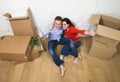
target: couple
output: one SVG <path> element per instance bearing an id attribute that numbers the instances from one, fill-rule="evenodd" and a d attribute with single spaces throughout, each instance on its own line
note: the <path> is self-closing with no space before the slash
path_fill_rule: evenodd
<path id="1" fill-rule="evenodd" d="M 73 23 L 67 18 L 62 19 L 62 17 L 60 16 L 56 16 L 58 17 L 55 17 L 53 24 L 52 24 L 43 32 L 39 32 L 39 36 L 41 37 L 49 35 L 48 36 L 48 50 L 50 54 L 51 55 L 53 60 L 56 65 L 60 67 L 60 72 L 61 70 L 60 76 L 64 76 L 65 70 L 65 68 L 63 64 L 64 64 L 63 57 L 69 55 L 67 54 L 71 54 L 75 57 L 74 62 L 76 64 L 78 60 L 78 58 L 82 59 L 81 58 L 80 54 L 78 57 L 78 53 L 77 49 L 81 44 L 80 38 L 76 35 L 79 34 L 85 34 L 89 35 L 94 36 L 94 32 L 90 31 L 92 32 L 88 32 L 85 30 L 80 30 L 76 28 L 75 27 Z M 59 59 L 59 57 L 56 53 L 55 50 L 56 46 L 60 44 L 64 45 L 63 46 L 62 50 L 61 48 L 61 54 Z M 62 37 L 62 34 L 64 34 L 64 37 Z"/>

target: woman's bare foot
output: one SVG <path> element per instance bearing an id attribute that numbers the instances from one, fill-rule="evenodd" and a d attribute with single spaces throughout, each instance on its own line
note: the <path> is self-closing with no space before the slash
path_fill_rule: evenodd
<path id="1" fill-rule="evenodd" d="M 74 64 L 77 64 L 78 61 L 78 57 L 74 59 Z"/>
<path id="2" fill-rule="evenodd" d="M 60 76 L 63 77 L 65 73 L 65 69 L 66 70 L 63 65 L 60 65 L 60 72 L 61 70 Z"/>
<path id="3" fill-rule="evenodd" d="M 80 54 L 79 55 L 78 57 L 74 59 L 74 64 L 77 64 L 78 63 L 78 59 L 82 60 L 82 58 Z"/>
<path id="4" fill-rule="evenodd" d="M 64 57 L 64 56 L 60 54 L 60 56 L 59 56 L 62 61 Z"/>
<path id="5" fill-rule="evenodd" d="M 82 58 L 80 54 L 79 54 L 78 58 L 81 60 L 82 60 Z"/>

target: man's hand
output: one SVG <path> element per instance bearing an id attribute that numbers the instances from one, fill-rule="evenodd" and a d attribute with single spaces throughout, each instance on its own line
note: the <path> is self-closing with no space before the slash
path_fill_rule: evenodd
<path id="1" fill-rule="evenodd" d="M 50 31 L 51 31 L 54 25 L 54 23 L 53 23 L 48 27 Z"/>
<path id="2" fill-rule="evenodd" d="M 43 33 L 41 29 L 40 28 L 39 37 L 43 37 Z"/>

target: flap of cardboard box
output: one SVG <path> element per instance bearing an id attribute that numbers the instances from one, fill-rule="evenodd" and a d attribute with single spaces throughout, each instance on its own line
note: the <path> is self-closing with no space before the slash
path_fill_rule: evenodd
<path id="1" fill-rule="evenodd" d="M 116 40 L 120 41 L 120 30 L 113 29 L 102 25 L 98 25 L 96 32 L 96 34 L 106 37 Z"/>
<path id="2" fill-rule="evenodd" d="M 103 23 L 104 21 L 107 21 L 107 22 L 112 22 L 109 24 L 112 25 L 114 22 L 115 24 L 119 24 L 120 25 L 120 19 L 117 18 L 111 17 L 110 16 L 106 16 L 106 15 L 101 15 L 101 19 Z M 112 24 L 111 23 L 112 23 Z"/>
<path id="3" fill-rule="evenodd" d="M 95 14 L 91 16 L 89 23 L 92 24 L 99 24 L 101 15 L 99 14 Z"/>
<path id="4" fill-rule="evenodd" d="M 19 17 L 9 18 L 10 21 L 21 20 L 28 19 L 28 16 L 22 16 L 24 17 Z"/>
<path id="5" fill-rule="evenodd" d="M 11 14 L 10 13 L 6 13 L 2 15 L 9 18 L 11 18 Z"/>

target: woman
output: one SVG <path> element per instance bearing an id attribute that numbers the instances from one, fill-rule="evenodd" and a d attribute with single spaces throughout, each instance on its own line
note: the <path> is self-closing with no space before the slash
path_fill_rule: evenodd
<path id="1" fill-rule="evenodd" d="M 78 53 L 77 48 L 80 47 L 81 43 L 81 40 L 79 36 L 78 38 L 78 34 L 85 34 L 94 36 L 95 33 L 93 31 L 89 32 L 88 32 L 85 30 L 80 30 L 74 27 L 76 26 L 69 20 L 71 19 L 65 18 L 64 17 L 62 26 L 64 31 L 63 32 L 65 37 L 69 38 L 71 40 L 70 49 L 69 53 L 70 51 L 69 55 L 70 53 L 71 54 L 75 57 L 74 62 L 76 65 L 78 61 L 78 59 L 81 59 L 80 53 L 78 57 Z M 63 55 L 62 54 L 61 52 L 60 59 L 63 60 L 63 57 L 69 54 Z"/>

